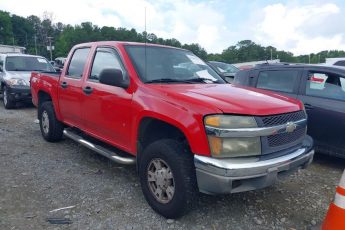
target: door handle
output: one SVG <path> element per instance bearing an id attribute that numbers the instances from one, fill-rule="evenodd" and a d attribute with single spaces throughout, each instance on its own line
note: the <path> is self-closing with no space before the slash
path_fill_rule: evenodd
<path id="1" fill-rule="evenodd" d="M 304 104 L 306 110 L 311 110 L 315 107 L 310 104 L 306 103 L 307 104 Z"/>
<path id="2" fill-rule="evenodd" d="M 63 81 L 65 82 L 61 82 L 60 84 L 62 88 L 67 88 L 68 85 L 67 82 Z"/>
<path id="3" fill-rule="evenodd" d="M 92 93 L 93 92 L 93 88 L 89 86 L 87 86 L 83 88 L 83 92 L 88 95 Z"/>

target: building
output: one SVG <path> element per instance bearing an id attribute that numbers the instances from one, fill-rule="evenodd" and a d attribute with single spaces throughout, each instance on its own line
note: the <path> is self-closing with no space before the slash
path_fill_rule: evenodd
<path id="1" fill-rule="evenodd" d="M 234 63 L 233 65 L 238 68 L 242 70 L 243 69 L 249 69 L 255 67 L 255 65 L 259 64 L 270 63 L 270 64 L 273 63 L 280 63 L 280 59 L 275 59 L 271 60 L 268 60 L 256 61 L 240 63 Z"/>
<path id="2" fill-rule="evenodd" d="M 25 53 L 26 48 L 24 47 L 16 46 L 4 45 L 0 44 L 0 53 Z"/>

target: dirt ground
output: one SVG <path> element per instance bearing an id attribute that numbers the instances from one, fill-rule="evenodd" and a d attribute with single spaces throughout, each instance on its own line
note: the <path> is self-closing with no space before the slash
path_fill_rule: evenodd
<path id="1" fill-rule="evenodd" d="M 168 220 L 155 213 L 147 204 L 142 194 L 135 168 L 116 164 L 68 139 L 54 144 L 45 142 L 41 136 L 38 125 L 34 123 L 36 116 L 36 109 L 31 106 L 20 106 L 15 110 L 6 110 L 0 104 L 0 229 L 140 229 L 308 229 L 317 227 L 321 224 L 329 204 L 335 195 L 335 189 L 345 165 L 345 161 L 338 159 L 317 154 L 315 160 L 308 169 L 299 171 L 273 186 L 262 190 L 223 196 L 200 195 L 197 205 L 194 210 L 184 217 L 177 220 Z M 51 218 L 61 218 L 70 223 L 62 224 L 53 224 L 47 221 Z M 52 210 L 70 206 L 70 208 L 57 211 Z"/>

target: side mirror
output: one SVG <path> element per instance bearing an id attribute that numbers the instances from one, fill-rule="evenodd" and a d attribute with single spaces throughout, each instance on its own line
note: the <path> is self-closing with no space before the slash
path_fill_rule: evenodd
<path id="1" fill-rule="evenodd" d="M 110 68 L 106 69 L 103 69 L 100 74 L 99 77 L 99 82 L 103 84 L 120 87 L 123 88 L 128 88 L 129 84 L 129 80 L 128 79 L 124 79 L 124 77 L 121 70 L 119 69 Z"/>

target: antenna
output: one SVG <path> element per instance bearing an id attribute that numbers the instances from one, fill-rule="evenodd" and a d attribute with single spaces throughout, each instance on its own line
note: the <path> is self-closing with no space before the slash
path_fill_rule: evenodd
<path id="1" fill-rule="evenodd" d="M 144 35 L 145 33 L 145 47 L 144 51 L 145 55 L 144 53 L 145 57 L 145 75 L 144 77 L 147 82 L 147 66 L 146 68 L 147 64 L 147 51 L 146 53 L 147 48 L 146 50 L 147 44 L 147 38 L 146 23 L 146 5 L 145 7 L 145 12 L 144 16 L 145 26 L 145 30 Z"/>
<path id="2" fill-rule="evenodd" d="M 146 23 L 146 7 L 145 5 L 144 11 L 144 15 L 145 29 L 144 33 L 145 31 L 145 45 L 147 42 L 147 36 Z"/>

